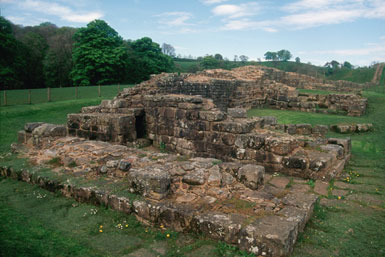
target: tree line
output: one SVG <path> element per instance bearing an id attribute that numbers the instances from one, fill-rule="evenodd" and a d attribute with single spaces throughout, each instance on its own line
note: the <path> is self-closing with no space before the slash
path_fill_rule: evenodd
<path id="1" fill-rule="evenodd" d="M 148 79 L 151 74 L 174 71 L 174 64 L 170 52 L 164 53 L 159 45 L 150 38 L 146 37 L 136 40 L 125 40 L 103 20 L 96 20 L 91 22 L 85 27 L 79 29 L 68 27 L 58 27 L 54 24 L 46 22 L 36 26 L 30 26 L 24 27 L 13 24 L 5 18 L 0 16 L 0 81 L 1 89 L 13 89 L 94 85 L 103 85 L 117 83 L 136 83 Z"/>

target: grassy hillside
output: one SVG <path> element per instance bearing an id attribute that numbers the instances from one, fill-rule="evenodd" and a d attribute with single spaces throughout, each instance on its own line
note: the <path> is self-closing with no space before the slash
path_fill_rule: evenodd
<path id="1" fill-rule="evenodd" d="M 330 74 L 328 74 L 326 68 L 304 63 L 298 63 L 290 61 L 285 62 L 277 61 L 253 62 L 245 62 L 247 63 L 229 61 L 224 63 L 223 68 L 227 69 L 237 67 L 248 65 L 259 65 L 276 68 L 284 71 L 291 72 L 295 72 L 306 75 L 313 76 L 325 79 L 334 80 L 345 80 L 360 83 L 370 82 L 374 75 L 376 67 L 365 68 L 347 69 L 337 69 Z M 175 61 L 176 72 L 194 72 L 203 69 L 199 65 L 199 61 L 195 60 L 183 59 L 179 59 Z"/>

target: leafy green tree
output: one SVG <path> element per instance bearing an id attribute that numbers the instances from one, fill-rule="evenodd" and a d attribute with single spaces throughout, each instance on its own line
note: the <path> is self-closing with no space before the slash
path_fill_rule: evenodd
<path id="1" fill-rule="evenodd" d="M 300 63 L 301 62 L 299 57 L 296 57 L 295 60 L 296 63 Z"/>
<path id="2" fill-rule="evenodd" d="M 223 60 L 223 56 L 220 54 L 218 53 L 214 55 L 214 58 L 219 61 L 222 61 Z"/>
<path id="3" fill-rule="evenodd" d="M 279 51 L 278 50 L 277 55 L 279 60 L 284 61 L 289 61 L 292 57 L 292 53 L 291 55 L 290 51 L 283 49 Z"/>
<path id="4" fill-rule="evenodd" d="M 265 60 L 270 60 L 274 61 L 278 60 L 278 57 L 276 52 L 271 52 L 269 51 L 264 54 Z"/>
<path id="5" fill-rule="evenodd" d="M 56 30 L 56 34 L 50 38 L 49 43 L 49 48 L 43 62 L 44 66 L 44 73 L 46 85 L 49 87 L 59 87 L 72 86 L 72 81 L 70 75 L 72 68 L 72 60 L 73 38 L 76 29 L 68 27 L 64 27 Z"/>
<path id="6" fill-rule="evenodd" d="M 123 40 L 114 29 L 109 26 L 104 20 L 96 20 L 87 24 L 87 27 L 79 29 L 74 36 L 75 43 L 72 57 L 74 65 L 71 74 L 74 84 L 79 85 L 87 85 L 106 84 L 119 82 L 124 72 L 126 65 L 127 54 L 126 50 L 123 46 Z"/>
<path id="7" fill-rule="evenodd" d="M 139 39 L 132 42 L 127 41 L 125 42 L 126 50 L 128 54 L 127 66 L 126 81 L 136 83 L 145 80 L 149 78 L 151 74 L 158 74 L 162 72 L 171 72 L 174 67 L 174 63 L 171 57 L 162 53 L 162 50 L 158 44 L 152 41 L 152 39 L 148 37 L 143 38 Z"/>
<path id="8" fill-rule="evenodd" d="M 216 59 L 216 58 L 211 55 L 207 55 L 201 60 L 200 65 L 202 67 L 205 69 L 209 69 L 218 68 L 220 67 L 220 61 Z"/>
<path id="9" fill-rule="evenodd" d="M 246 63 L 248 60 L 250 58 L 244 55 L 240 55 L 242 56 L 239 56 L 239 59 L 242 61 L 240 62 Z"/>
<path id="10" fill-rule="evenodd" d="M 347 69 L 353 69 L 353 65 L 347 61 L 346 60 L 343 64 L 343 67 Z"/>
<path id="11" fill-rule="evenodd" d="M 20 88 L 24 87 L 26 74 L 25 70 L 27 66 L 26 63 L 25 58 L 27 55 L 27 50 L 22 43 L 17 41 L 13 34 L 12 24 L 6 19 L 0 16 L 0 79 L 0 89 L 13 89 Z"/>
<path id="12" fill-rule="evenodd" d="M 162 45 L 162 52 L 166 55 L 170 55 L 168 56 L 174 57 L 176 56 L 175 49 L 172 45 L 164 43 Z"/>

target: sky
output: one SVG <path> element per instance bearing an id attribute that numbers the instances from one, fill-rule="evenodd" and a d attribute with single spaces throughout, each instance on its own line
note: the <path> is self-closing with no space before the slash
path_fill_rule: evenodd
<path id="1" fill-rule="evenodd" d="M 37 25 L 47 21 L 60 26 L 85 27 L 93 19 L 103 19 L 125 39 L 135 40 L 146 36 L 151 38 L 160 45 L 164 43 L 171 44 L 176 49 L 176 53 L 185 56 L 191 55 L 195 57 L 219 53 L 231 60 L 237 55 L 246 55 L 251 60 L 263 59 L 265 52 L 287 49 L 296 57 L 300 57 L 301 62 L 310 62 L 317 65 L 322 65 L 331 60 L 346 61 L 358 66 L 366 66 L 376 62 L 385 62 L 385 0 L 236 0 L 181 0 L 177 1 L 165 0 L 0 0 L 1 15 L 16 24 L 27 26 Z"/>

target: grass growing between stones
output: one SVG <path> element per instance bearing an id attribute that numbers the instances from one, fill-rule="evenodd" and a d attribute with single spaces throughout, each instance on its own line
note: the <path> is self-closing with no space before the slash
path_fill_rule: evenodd
<path id="1" fill-rule="evenodd" d="M 333 181 L 333 189 L 342 189 L 346 192 L 345 196 L 330 195 L 321 199 L 320 203 L 316 205 L 313 216 L 300 236 L 294 250 L 293 256 L 385 256 L 385 150 L 385 94 L 366 91 L 363 95 L 369 99 L 368 113 L 362 117 L 353 117 L 333 115 L 264 109 L 253 109 L 248 112 L 248 116 L 276 116 L 279 123 L 286 124 L 297 123 L 324 124 L 328 125 L 339 123 L 374 123 L 374 131 L 368 133 L 343 135 L 330 132 L 328 136 L 337 137 L 350 137 L 352 141 L 352 158 L 349 164 L 345 169 L 346 173 L 345 177 Z M 310 186 L 315 182 L 309 181 Z"/>

